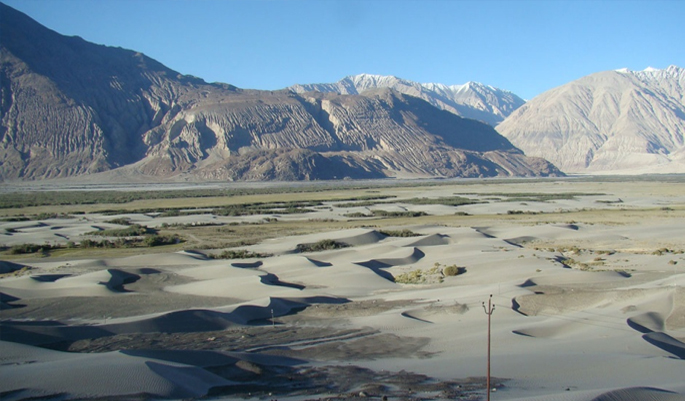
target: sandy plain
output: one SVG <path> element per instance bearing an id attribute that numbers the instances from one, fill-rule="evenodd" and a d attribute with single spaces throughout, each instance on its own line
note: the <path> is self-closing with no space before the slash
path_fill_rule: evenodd
<path id="1" fill-rule="evenodd" d="M 166 247 L 104 250 L 61 249 L 41 255 L 1 255 L 0 392 L 1 399 L 293 399 L 486 399 L 487 319 L 483 306 L 492 295 L 492 400 L 684 400 L 685 394 L 685 178 L 676 176 L 648 179 L 575 179 L 448 182 L 437 184 L 333 189 L 315 193 L 286 193 L 238 197 L 139 201 L 123 205 L 53 206 L 4 210 L 4 215 L 85 211 L 50 219 L 0 222 L 0 244 L 7 247 L 28 243 L 64 244 L 90 238 L 89 231 L 124 227 L 108 221 L 119 218 L 179 235 L 187 241 Z M 321 202 L 307 213 L 278 213 L 220 216 L 210 212 L 217 205 L 314 198 Z M 230 246 L 261 256 L 244 259 L 215 259 L 208 257 Z M 168 217 L 148 210 L 162 204 L 189 208 L 183 213 Z M 346 247 L 314 251 L 297 246 L 331 240 Z M 458 195 L 475 203 L 453 206 L 447 201 Z M 447 266 L 456 266 L 460 275 L 445 275 Z M 378 197 L 374 200 L 342 200 L 352 196 Z M 407 229 L 416 236 L 395 236 Z"/>

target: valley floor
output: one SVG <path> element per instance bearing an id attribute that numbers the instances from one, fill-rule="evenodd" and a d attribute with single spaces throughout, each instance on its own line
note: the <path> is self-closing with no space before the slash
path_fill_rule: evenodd
<path id="1" fill-rule="evenodd" d="M 42 397 L 57 399 L 354 399 L 485 399 L 487 317 L 482 306 L 492 297 L 492 400 L 685 400 L 685 182 L 614 180 L 527 180 L 332 189 L 320 192 L 248 195 L 228 198 L 186 198 L 97 205 L 5 209 L 0 244 L 8 248 L 1 254 L 0 395 L 4 401 Z M 85 239 L 106 238 L 92 232 L 126 228 L 121 222 L 154 228 L 161 235 L 176 235 L 183 243 L 158 247 L 101 248 L 84 249 L 76 245 Z M 273 205 L 259 212 L 245 212 L 252 204 L 285 201 L 313 201 L 301 213 L 286 213 Z M 28 243 L 55 245 L 41 253 L 12 255 L 10 250 Z M 49 218 L 15 218 L 48 210 L 67 213 Z M 230 204 L 242 207 L 240 215 L 221 215 L 216 211 Z M 187 209 L 168 214 L 171 207 Z"/>

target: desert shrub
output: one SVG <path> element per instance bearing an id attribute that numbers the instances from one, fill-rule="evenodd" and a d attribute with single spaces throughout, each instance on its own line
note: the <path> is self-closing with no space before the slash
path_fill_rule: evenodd
<path id="1" fill-rule="evenodd" d="M 69 217 L 66 215 L 61 215 L 57 213 L 53 213 L 43 212 L 44 213 L 40 213 L 33 216 L 33 220 L 40 220 L 55 219 L 61 217 Z"/>
<path id="2" fill-rule="evenodd" d="M 113 219 L 105 221 L 105 223 L 115 224 L 128 226 L 131 225 L 131 222 L 129 218 L 116 218 L 114 219 Z"/>
<path id="3" fill-rule="evenodd" d="M 421 269 L 418 269 L 403 273 L 395 277 L 395 282 L 403 284 L 419 284 L 425 282 L 425 278 L 423 273 Z"/>
<path id="4" fill-rule="evenodd" d="M 394 212 L 382 210 L 372 210 L 371 212 L 374 217 L 414 217 L 427 216 L 428 214 L 424 212 L 420 211 L 394 211 Z"/>
<path id="5" fill-rule="evenodd" d="M 611 204 L 623 203 L 622 199 L 618 198 L 620 199 L 614 200 L 596 200 L 596 203 Z"/>
<path id="6" fill-rule="evenodd" d="M 38 252 L 47 251 L 58 248 L 60 247 L 58 245 L 42 244 L 43 245 L 35 244 L 22 244 L 18 245 L 15 245 L 9 248 L 8 253 L 13 255 L 34 253 Z"/>
<path id="7" fill-rule="evenodd" d="M 434 205 L 457 206 L 473 204 L 481 203 L 480 201 L 458 196 L 453 196 L 451 197 L 429 198 L 414 198 L 406 200 L 402 200 L 401 202 L 410 204 L 419 205 Z"/>
<path id="8" fill-rule="evenodd" d="M 421 236 L 421 234 L 415 233 L 413 231 L 406 229 L 402 229 L 404 230 L 384 230 L 378 231 L 382 234 L 386 236 L 393 237 L 412 237 Z"/>
<path id="9" fill-rule="evenodd" d="M 157 216 L 160 217 L 176 217 L 181 215 L 181 213 L 179 209 L 170 209 L 162 212 Z"/>
<path id="10" fill-rule="evenodd" d="M 207 255 L 213 259 L 236 259 L 259 258 L 263 258 L 271 256 L 270 254 L 267 254 L 251 252 L 247 250 L 242 249 L 240 250 L 225 250 L 219 254 L 213 254 Z"/>
<path id="11" fill-rule="evenodd" d="M 123 237 L 140 236 L 148 234 L 156 234 L 156 230 L 137 224 L 135 224 L 123 229 L 109 229 L 89 232 L 84 235 L 110 236 L 108 237 Z"/>
<path id="12" fill-rule="evenodd" d="M 0 218 L 0 221 L 11 222 L 17 222 L 28 221 L 31 219 L 30 218 L 23 215 L 19 215 L 21 216 L 9 216 Z"/>
<path id="13" fill-rule="evenodd" d="M 462 274 L 466 272 L 466 268 L 462 267 L 459 267 L 455 265 L 449 265 L 451 266 L 446 266 L 443 270 L 443 274 L 446 276 L 456 276 L 460 274 Z"/>
<path id="14" fill-rule="evenodd" d="M 134 239 L 118 238 L 115 240 L 100 240 L 98 241 L 89 239 L 85 239 L 80 242 L 79 246 L 84 249 L 99 248 L 103 249 L 108 248 L 127 248 L 136 246 L 142 241 L 138 239 Z"/>
<path id="15" fill-rule="evenodd" d="M 350 245 L 343 243 L 330 239 L 325 239 L 315 243 L 303 244 L 298 244 L 296 248 L 298 252 L 314 252 L 344 248 Z"/>
<path id="16" fill-rule="evenodd" d="M 674 260 L 671 260 L 667 263 L 670 265 L 676 265 L 678 262 Z"/>
<path id="17" fill-rule="evenodd" d="M 171 245 L 180 243 L 182 240 L 179 236 L 175 235 L 171 236 L 165 235 L 151 235 L 146 237 L 143 241 L 144 246 L 152 247 L 166 245 Z"/>
<path id="18" fill-rule="evenodd" d="M 656 255 L 660 256 L 666 253 L 670 253 L 672 251 L 667 248 L 661 248 L 657 250 L 656 250 L 651 254 Z"/>
<path id="19" fill-rule="evenodd" d="M 350 213 L 344 214 L 345 217 L 354 218 L 362 218 L 373 217 L 373 215 L 371 215 L 359 212 L 352 212 L 354 213 Z"/>

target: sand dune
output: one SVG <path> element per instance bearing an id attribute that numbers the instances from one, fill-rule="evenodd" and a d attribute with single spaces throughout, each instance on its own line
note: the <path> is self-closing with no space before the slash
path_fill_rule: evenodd
<path id="1" fill-rule="evenodd" d="M 16 365 L 11 369 L 2 369 L 4 400 L 24 399 L 54 394 L 68 393 L 73 397 L 85 398 L 148 395 L 173 399 L 204 396 L 213 387 L 231 384 L 227 380 L 212 374 L 198 367 L 115 352 L 102 354 L 69 354 L 30 350 L 33 363 Z M 12 358 L 18 362 L 24 360 L 27 351 L 23 350 L 16 352 L 14 344 L 1 341 L 0 346 L 2 353 L 11 352 L 20 358 Z M 76 389 L 73 384 L 76 379 L 79 384 Z M 5 359 L 9 364 L 13 361 Z"/>
<path id="2" fill-rule="evenodd" d="M 396 251 L 391 253 L 388 258 L 376 259 L 372 259 L 367 261 L 357 262 L 356 263 L 362 266 L 373 268 L 385 268 L 404 265 L 413 264 L 422 259 L 426 254 L 417 247 L 405 249 L 399 249 Z M 399 257 L 392 257 L 396 255 Z"/>
<path id="3" fill-rule="evenodd" d="M 492 316 L 492 366 L 497 388 L 492 399 L 523 400 L 685 400 L 685 273 L 685 243 L 684 196 L 676 192 L 662 196 L 643 194 L 640 187 L 587 184 L 587 191 L 608 193 L 549 202 L 509 202 L 500 194 L 501 201 L 453 208 L 443 205 L 382 205 L 383 210 L 423 210 L 433 215 L 418 224 L 390 228 L 412 230 L 421 236 L 401 238 L 385 235 L 365 219 L 355 228 L 273 239 L 242 248 L 274 256 L 229 260 L 210 259 L 200 252 L 188 251 L 94 259 L 31 259 L 0 263 L 3 273 L 28 267 L 23 276 L 1 278 L 0 389 L 3 401 L 36 397 L 72 399 L 96 397 L 190 399 L 211 394 L 229 399 L 240 398 L 294 400 L 358 396 L 362 390 L 372 399 L 483 399 L 487 318 L 482 307 L 491 295 L 496 308 Z M 12 227 L 1 238 L 5 246 L 31 235 L 40 240 L 60 232 L 72 236 L 92 226 L 107 227 L 109 217 L 93 214 L 74 219 L 0 223 L 0 227 Z M 152 225 L 175 221 L 258 221 L 264 217 L 183 216 L 176 220 L 124 213 L 130 220 Z M 397 191 L 400 197 L 451 196 L 460 191 L 490 193 L 494 187 L 443 188 L 439 186 Z M 349 244 L 347 248 L 299 253 L 297 246 L 328 239 Z M 526 215 L 498 220 L 510 210 L 555 212 L 583 209 L 581 214 Z M 658 219 L 640 219 L 639 205 L 673 208 Z M 524 185 L 543 191 L 572 191 L 566 182 Z M 337 220 L 345 213 L 333 207 L 317 210 L 316 218 Z M 434 216 L 453 216 L 458 211 L 483 214 L 442 220 Z M 397 276 L 413 271 L 416 282 L 397 282 Z M 442 270 L 451 265 L 461 268 L 459 276 L 446 276 Z M 611 221 L 602 212 L 625 210 L 625 215 Z M 522 192 L 520 187 L 503 184 L 502 192 Z M 282 215 L 284 219 L 305 221 L 312 216 Z M 80 314 L 64 315 L 59 309 L 76 309 Z M 622 204 L 596 202 L 621 197 Z M 66 353 L 37 346 L 77 351 Z"/>

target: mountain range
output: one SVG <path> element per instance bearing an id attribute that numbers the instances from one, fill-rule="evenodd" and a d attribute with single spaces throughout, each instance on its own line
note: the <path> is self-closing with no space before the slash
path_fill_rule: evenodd
<path id="1" fill-rule="evenodd" d="M 25 15 L 0 2 L 0 179 L 5 181 L 78 176 L 112 172 L 125 179 L 135 177 L 194 180 L 307 180 L 353 178 L 430 177 L 556 176 L 566 173 L 604 174 L 685 173 L 685 70 L 676 66 L 641 71 L 619 70 L 595 73 L 546 92 L 527 102 L 511 92 L 474 82 L 462 85 L 422 84 L 391 76 L 364 74 L 349 76 L 335 83 L 297 85 L 277 91 L 251 90 L 183 75 L 138 52 L 90 43 L 80 38 L 63 36 L 41 25 Z"/>
<path id="2" fill-rule="evenodd" d="M 685 70 L 675 65 L 662 70 L 651 68 L 641 71 L 632 71 L 625 69 L 595 73 L 543 93 L 516 110 L 505 120 L 497 126 L 497 130 L 528 155 L 543 157 L 568 173 L 622 174 L 657 173 L 685 173 Z"/>
<path id="3" fill-rule="evenodd" d="M 371 89 L 359 94 L 247 90 L 220 83 L 209 84 L 198 78 L 183 75 L 138 52 L 94 44 L 77 37 L 66 37 L 42 26 L 27 16 L 0 3 L 0 176 L 3 180 L 36 179 L 77 176 L 114 170 L 125 176 L 144 176 L 160 178 L 235 180 L 305 180 L 346 178 L 539 176 L 564 174 L 546 160 L 527 156 L 487 124 L 438 109 L 425 100 L 386 88 Z"/>
<path id="4" fill-rule="evenodd" d="M 318 84 L 300 84 L 290 87 L 293 91 L 300 93 L 313 91 L 346 94 L 359 94 L 369 89 L 382 88 L 390 88 L 404 94 L 420 98 L 441 109 L 449 111 L 460 116 L 485 122 L 493 126 L 497 125 L 518 108 L 525 104 L 524 100 L 511 92 L 476 82 L 468 82 L 462 85 L 446 85 L 438 83 L 419 83 L 392 76 L 387 76 L 367 74 L 361 74 L 346 77 L 336 83 Z"/>

